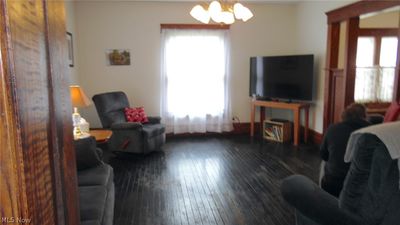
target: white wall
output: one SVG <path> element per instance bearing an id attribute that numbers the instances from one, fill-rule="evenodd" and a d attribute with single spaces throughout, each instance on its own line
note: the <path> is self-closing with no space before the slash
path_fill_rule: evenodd
<path id="1" fill-rule="evenodd" d="M 332 10 L 351 3 L 353 1 L 309 1 L 305 2 L 302 2 L 297 5 L 297 22 L 296 26 L 298 31 L 297 34 L 297 49 L 299 53 L 309 53 L 314 54 L 315 60 L 314 77 L 315 75 L 315 102 L 310 111 L 310 128 L 318 132 L 322 133 L 323 127 L 324 86 L 326 45 L 327 37 L 327 19 L 325 12 Z"/>
<path id="2" fill-rule="evenodd" d="M 78 65 L 77 43 L 76 39 L 77 35 L 75 22 L 75 16 L 74 3 L 71 1 L 65 1 L 65 5 L 66 23 L 66 30 L 71 33 L 72 33 L 73 39 L 74 63 L 74 67 L 67 67 L 69 68 L 69 72 L 71 84 L 79 84 Z"/>
<path id="3" fill-rule="evenodd" d="M 75 2 L 75 18 L 77 34 L 76 42 L 78 47 L 79 65 L 79 81 L 88 96 L 92 96 L 97 93 L 118 90 L 126 92 L 132 105 L 143 106 L 149 115 L 159 115 L 160 109 L 160 23 L 197 23 L 188 13 L 195 3 L 125 2 Z M 296 34 L 296 8 L 294 4 L 246 4 L 254 13 L 255 17 L 245 23 L 238 22 L 231 26 L 231 71 L 232 109 L 233 115 L 238 116 L 242 122 L 248 122 L 250 117 L 250 100 L 248 96 L 249 80 L 249 56 L 266 55 L 295 54 L 297 49 Z M 106 49 L 131 49 L 131 66 L 107 66 L 105 53 Z M 90 123 L 92 127 L 101 127 L 93 105 L 85 109 L 81 109 L 82 114 Z"/>
<path id="4" fill-rule="evenodd" d="M 160 109 L 160 23 L 197 23 L 188 13 L 195 3 L 137 2 L 103 2 L 99 1 L 87 2 L 73 2 L 74 8 L 70 10 L 67 2 L 67 11 L 74 12 L 75 26 L 74 39 L 77 50 L 75 56 L 77 66 L 79 62 L 79 68 L 75 67 L 75 75 L 78 68 L 80 73 L 75 80 L 81 85 L 89 97 L 102 92 L 120 90 L 126 92 L 132 104 L 136 106 L 144 106 L 148 115 L 159 115 Z M 315 103 L 310 112 L 310 128 L 322 133 L 323 119 L 323 96 L 327 25 L 325 12 L 348 4 L 355 1 L 327 1 L 306 1 L 297 3 L 277 4 L 246 4 L 254 13 L 255 17 L 245 23 L 239 22 L 231 25 L 231 69 L 232 111 L 234 116 L 238 116 L 242 122 L 248 122 L 250 115 L 250 100 L 248 96 L 249 78 L 249 57 L 266 55 L 303 54 L 315 54 Z M 107 66 L 105 51 L 109 49 L 126 49 L 131 49 L 131 66 Z M 93 105 L 85 109 L 81 109 L 82 115 L 91 123 L 91 127 L 101 127 L 96 111 Z M 292 114 L 281 110 L 267 110 L 267 117 L 289 118 Z"/>

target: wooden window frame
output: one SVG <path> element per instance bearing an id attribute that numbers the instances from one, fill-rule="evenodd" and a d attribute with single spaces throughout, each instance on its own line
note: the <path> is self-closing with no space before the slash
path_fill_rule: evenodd
<path id="1" fill-rule="evenodd" d="M 373 37 L 375 42 L 374 45 L 374 57 L 373 64 L 376 65 L 380 65 L 380 55 L 382 38 L 387 37 L 397 37 L 397 35 L 398 29 L 388 28 L 381 28 L 377 29 L 373 28 L 360 28 L 358 32 L 358 37 Z"/>
<path id="2" fill-rule="evenodd" d="M 380 55 L 382 38 L 387 37 L 397 37 L 398 31 L 398 29 L 394 28 L 360 28 L 358 32 L 358 37 L 372 37 L 374 38 L 374 42 L 373 63 L 375 65 L 380 65 Z M 373 112 L 377 111 L 381 111 L 384 112 L 390 104 L 391 103 L 385 102 L 369 102 L 365 104 L 367 108 L 367 109 Z"/>
<path id="3" fill-rule="evenodd" d="M 200 29 L 217 30 L 228 30 L 230 29 L 230 25 L 218 24 L 160 24 L 160 28 L 163 29 Z"/>

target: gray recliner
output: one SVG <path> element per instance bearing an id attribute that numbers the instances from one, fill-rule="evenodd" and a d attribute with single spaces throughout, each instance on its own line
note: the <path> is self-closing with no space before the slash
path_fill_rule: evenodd
<path id="1" fill-rule="evenodd" d="M 115 193 L 113 168 L 102 161 L 102 151 L 96 147 L 96 141 L 93 136 L 87 138 L 79 139 L 74 141 L 76 157 L 79 198 L 80 220 L 80 225 L 112 225 L 114 218 Z"/>
<path id="2" fill-rule="evenodd" d="M 296 221 L 298 225 L 395 225 L 400 224 L 400 204 L 399 171 L 397 160 L 392 160 L 386 147 L 379 138 L 371 134 L 363 134 L 356 143 L 354 155 L 352 159 L 350 168 L 345 180 L 343 189 L 338 199 L 330 195 L 309 179 L 300 175 L 294 175 L 284 179 L 281 188 L 284 199 L 296 208 Z"/>
<path id="3" fill-rule="evenodd" d="M 103 128 L 111 129 L 113 133 L 109 141 L 109 148 L 113 151 L 119 152 L 138 153 L 146 154 L 155 151 L 159 151 L 165 142 L 165 126 L 160 123 L 161 117 L 148 117 L 149 122 L 144 124 L 133 122 L 127 122 L 125 116 L 124 110 L 126 107 L 130 107 L 126 94 L 123 92 L 107 92 L 109 93 L 95 94 L 92 99 L 96 107 L 97 112 L 100 118 Z"/>

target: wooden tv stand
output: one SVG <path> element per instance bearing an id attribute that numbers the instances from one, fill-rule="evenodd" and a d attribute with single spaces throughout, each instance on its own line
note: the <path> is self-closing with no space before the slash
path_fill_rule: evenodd
<path id="1" fill-rule="evenodd" d="M 299 145 L 300 127 L 300 115 L 301 109 L 304 109 L 305 115 L 305 121 L 304 142 L 307 143 L 308 137 L 308 132 L 309 126 L 308 128 L 309 118 L 309 110 L 310 104 L 306 103 L 297 103 L 299 102 L 292 103 L 280 102 L 276 101 L 272 101 L 252 100 L 251 105 L 250 132 L 250 136 L 253 137 L 254 135 L 254 127 L 256 107 L 260 107 L 260 127 L 265 118 L 265 107 L 292 110 L 294 117 L 293 121 L 294 125 L 294 145 L 297 146 Z M 262 131 L 262 126 L 261 129 Z"/>

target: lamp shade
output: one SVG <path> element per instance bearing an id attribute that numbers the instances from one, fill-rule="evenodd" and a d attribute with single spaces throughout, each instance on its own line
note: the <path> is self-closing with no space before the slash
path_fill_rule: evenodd
<path id="1" fill-rule="evenodd" d="M 71 100 L 73 108 L 74 107 L 85 107 L 90 105 L 91 103 L 87 96 L 86 95 L 83 91 L 81 87 L 77 85 L 72 85 L 74 86 L 70 86 Z"/>

